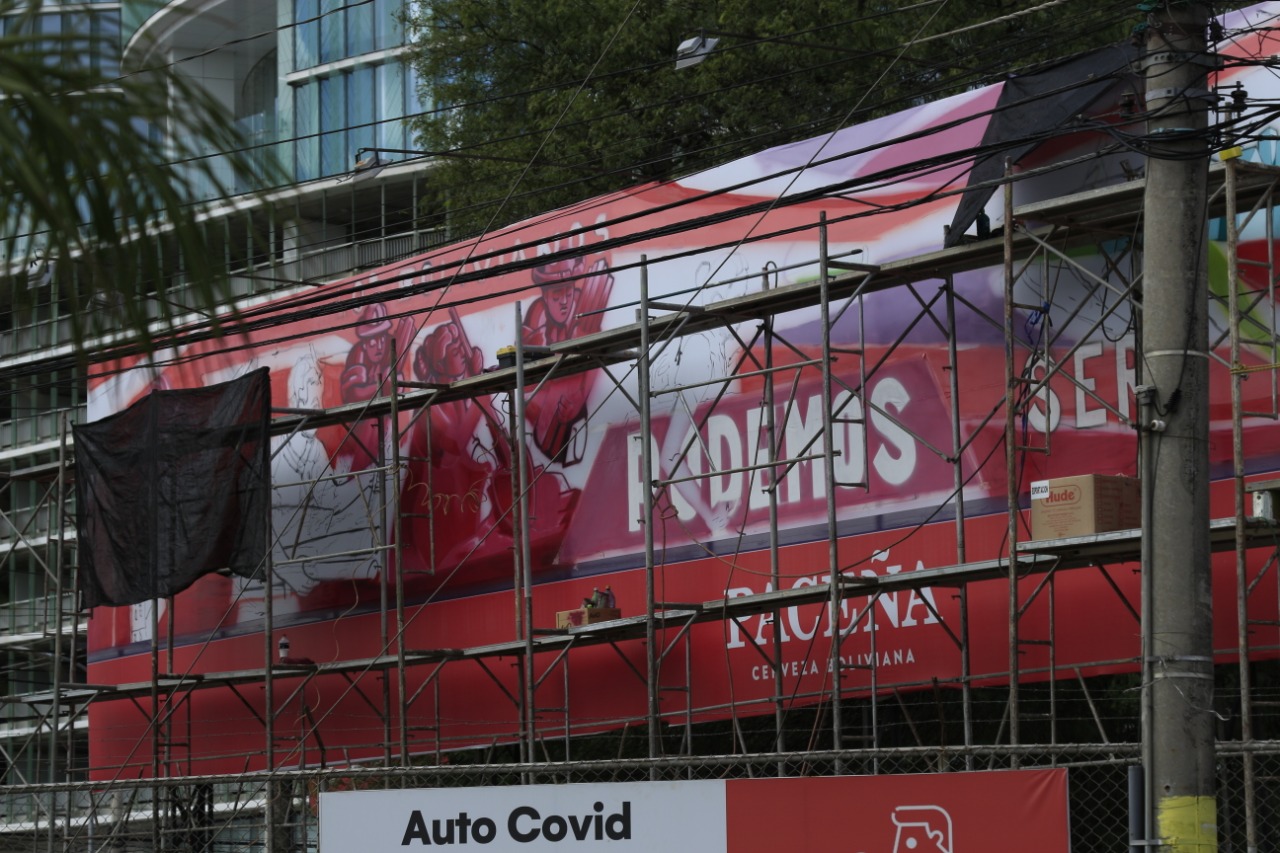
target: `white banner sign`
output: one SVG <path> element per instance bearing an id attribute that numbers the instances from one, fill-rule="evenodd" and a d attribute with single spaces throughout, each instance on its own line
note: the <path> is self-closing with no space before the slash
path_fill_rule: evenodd
<path id="1" fill-rule="evenodd" d="M 723 853 L 727 850 L 724 781 L 693 781 L 369 791 L 321 793 L 319 805 L 320 853 L 395 853 L 422 848 L 459 848 L 532 853 L 539 851 L 663 851 L 667 853 Z"/>

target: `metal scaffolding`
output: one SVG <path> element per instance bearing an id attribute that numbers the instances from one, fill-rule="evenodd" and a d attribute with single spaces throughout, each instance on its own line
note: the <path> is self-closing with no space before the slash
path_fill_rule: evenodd
<path id="1" fill-rule="evenodd" d="M 1140 529 L 1058 540 L 1030 540 L 1021 506 L 1026 455 L 1052 453 L 1049 428 L 1034 442 L 1024 424 L 1034 415 L 1052 419 L 1050 380 L 1064 381 L 1128 428 L 1140 425 L 1070 370 L 1073 356 L 1123 306 L 1136 305 L 1139 281 L 1124 273 L 1137 251 L 1128 236 L 1141 213 L 1142 181 L 1015 207 L 1012 175 L 1006 180 L 1002 233 L 926 255 L 875 264 L 829 250 L 826 220 L 815 223 L 820 251 L 816 280 L 779 286 L 776 266 L 748 274 L 749 292 L 725 299 L 652 297 L 648 261 L 642 260 L 635 322 L 536 349 L 520 341 L 521 305 L 516 306 L 515 364 L 441 385 L 384 377 L 386 393 L 371 401 L 319 411 L 281 411 L 271 422 L 277 436 L 371 419 L 379 425 L 378 458 L 358 475 L 373 482 L 368 554 L 379 558 L 380 654 L 319 663 L 292 659 L 282 649 L 272 608 L 273 566 L 264 567 L 262 663 L 233 671 L 176 671 L 171 629 L 166 651 L 159 648 L 159 606 L 152 608 L 153 677 L 128 685 L 76 683 L 84 653 L 81 614 L 66 606 L 72 539 L 65 426 L 54 464 L 6 473 L 0 491 L 17 482 L 43 483 L 47 524 L 2 517 L 12 531 L 0 548 L 0 567 L 17 552 L 35 554 L 49 577 L 57 612 L 29 648 L 50 648 L 54 663 L 47 689 L 13 692 L 3 702 L 30 731 L 0 744 L 11 770 L 22 753 L 44 754 L 46 780 L 75 778 L 78 729 L 92 703 L 132 703 L 149 727 L 152 777 L 186 776 L 179 751 L 200 733 L 181 730 L 179 708 L 205 690 L 232 693 L 261 723 L 266 771 L 313 766 L 305 751 L 315 743 L 322 767 L 345 763 L 325 750 L 322 723 L 331 709 L 308 705 L 307 688 L 319 679 L 340 679 L 382 724 L 381 765 L 405 769 L 458 747 L 443 736 L 441 676 L 452 667 L 479 667 L 506 696 L 512 709 L 509 730 L 494 741 L 518 744 L 521 766 L 545 760 L 551 743 L 562 743 L 565 765 L 578 734 L 643 726 L 650 777 L 661 775 L 665 727 L 682 729 L 677 757 L 695 757 L 695 721 L 723 709 L 700 704 L 691 656 L 695 626 L 731 623 L 770 669 L 771 754 L 794 752 L 783 721 L 794 706 L 821 707 L 827 733 L 823 739 L 836 772 L 883 770 L 880 714 L 904 693 L 940 685 L 894 681 L 877 663 L 875 610 L 886 597 L 936 588 L 956 590 L 959 620 L 945 620 L 926 595 L 920 599 L 955 647 L 961 676 L 948 684 L 960 694 L 964 766 L 973 769 L 983 748 L 1007 745 L 999 760 L 1017 767 L 1025 738 L 1024 678 L 1046 682 L 1050 746 L 1058 747 L 1058 684 L 1075 679 L 1088 699 L 1101 744 L 1111 743 L 1081 670 L 1130 663 L 1138 656 L 1122 649 L 1114 659 L 1061 666 L 1056 658 L 1056 583 L 1066 571 L 1096 572 L 1139 627 L 1141 606 L 1125 595 L 1112 573 L 1141 556 Z M 539 473 L 530 459 L 526 408 L 555 378 L 600 369 L 634 409 L 639 429 L 645 599 L 642 613 L 581 627 L 559 628 L 535 622 L 530 499 Z M 513 629 L 508 640 L 477 647 L 416 649 L 408 640 L 413 608 L 404 587 L 401 480 L 409 462 L 400 451 L 405 430 L 439 405 L 491 397 L 506 398 L 512 474 Z M 1255 708 L 1250 661 L 1280 649 L 1280 640 L 1259 643 L 1259 632 L 1278 623 L 1252 619 L 1247 602 L 1276 569 L 1275 495 L 1280 481 L 1246 478 L 1243 420 L 1280 414 L 1272 226 L 1278 169 L 1231 160 L 1215 168 L 1212 213 L 1225 217 L 1229 271 L 1226 329 L 1232 399 L 1234 516 L 1215 520 L 1207 534 L 1215 552 L 1235 551 L 1237 640 L 1238 706 L 1247 831 L 1252 840 L 1260 833 L 1253 754 Z M 912 432 L 918 446 L 953 468 L 952 492 L 939 510 L 955 523 L 955 561 L 945 566 L 888 574 L 848 572 L 838 494 L 869 487 L 868 419 L 881 417 L 910 432 L 911 428 L 866 391 L 919 323 L 941 332 L 946 342 L 948 442 Z M 664 508 L 685 483 L 744 476 L 762 492 L 768 513 L 768 534 L 750 546 L 767 557 L 769 591 L 697 602 L 663 601 L 660 582 L 666 560 L 655 534 Z M 229 792 L 266 815 L 288 807 L 294 795 L 246 776 L 193 781 L 168 801 L 122 780 L 108 819 L 95 799 L 90 815 L 48 797 L 31 820 L 47 834 L 48 850 L 66 849 L 92 820 L 149 822 L 157 850 L 165 826 L 199 844 Z M 778 489 L 804 463 L 820 466 L 827 552 L 814 584 L 784 589 Z M 966 456 L 978 452 L 984 429 L 1002 423 L 1008 506 L 1007 538 L 999 554 L 972 560 L 966 536 Z M 760 615 L 780 626 L 788 607 L 821 605 L 833 630 L 827 687 L 819 693 L 798 693 L 785 685 L 781 632 L 760 643 L 744 620 Z M 626 719 L 574 723 L 570 685 L 579 650 L 608 646 L 645 687 L 644 707 Z M 960 313 L 1004 333 L 1004 383 L 997 402 L 980 422 L 961 423 Z M 717 468 L 689 462 L 712 457 L 699 443 L 718 406 L 745 377 L 761 383 L 760 430 L 741 465 Z M 713 331 L 731 336 L 742 353 L 724 374 L 695 382 L 653 382 L 653 363 L 687 337 Z M 1007 670 L 974 673 L 971 657 L 970 587 L 1002 582 L 1007 586 Z M 1066 309 L 1073 320 L 1088 305 L 1103 305 L 1086 336 L 1071 342 L 1057 329 L 1018 327 L 1015 314 L 1047 311 L 1051 273 L 1061 268 L 1087 284 L 1085 296 Z M 887 345 L 868 341 L 864 307 L 870 296 L 893 288 L 908 293 L 920 307 Z M 1002 318 L 992 316 L 957 293 L 955 275 L 997 265 L 1003 268 Z M 784 437 L 804 379 L 821 385 L 821 428 L 799 446 Z M 975 689 L 994 682 L 1007 684 L 1007 698 L 995 740 L 983 744 L 976 733 Z M 815 353 L 790 338 L 775 320 L 790 310 L 818 307 L 820 346 Z M 660 398 L 682 413 L 688 438 L 669 446 L 655 435 L 653 401 Z M 1255 215 L 1266 221 L 1268 257 L 1239 259 L 1239 230 Z M 1241 383 L 1255 375 L 1270 383 L 1271 408 L 1263 412 L 1243 412 Z M 866 662 L 851 663 L 842 651 L 859 625 L 871 646 Z M 1021 625 L 1034 604 L 1048 608 L 1047 635 L 1033 635 Z M 1244 366 L 1239 352 L 1246 341 L 1271 352 L 1270 364 Z M 1076 261 L 1071 249 L 1094 246 L 1106 270 L 1102 275 Z M 500 658 L 519 661 L 516 690 L 493 669 Z M 296 705 L 303 722 L 296 734 L 282 732 L 278 716 Z M 841 480 L 839 462 L 860 457 L 861 479 Z M 854 316 L 857 340 L 840 339 L 832 331 Z M 1248 286 L 1238 271 L 1249 264 L 1266 287 Z M 265 820 L 267 850 L 287 849 L 270 836 L 279 820 Z M 851 697 L 866 705 L 861 722 L 845 712 Z M 778 776 L 794 772 L 785 760 L 770 758 Z M 849 688 L 852 671 L 865 671 L 865 685 Z M 429 527 L 440 522 L 430 502 L 423 513 Z M 612 372 L 619 365 L 634 371 L 633 382 Z M 854 767 L 846 761 L 853 750 L 868 757 Z M 626 651 L 642 644 L 642 663 Z"/>

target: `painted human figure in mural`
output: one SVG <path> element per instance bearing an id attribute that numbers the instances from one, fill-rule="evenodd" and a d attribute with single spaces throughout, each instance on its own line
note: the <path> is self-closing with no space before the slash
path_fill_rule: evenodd
<path id="1" fill-rule="evenodd" d="M 332 558 L 325 555 L 367 548 L 372 525 L 361 492 L 344 481 L 328 477 L 328 457 L 315 430 L 301 430 L 273 440 L 273 557 L 277 581 L 275 609 L 279 613 L 343 606 L 348 603 L 351 581 L 370 579 L 376 572 L 376 558 Z M 323 409 L 324 381 L 319 356 L 310 348 L 304 352 L 291 355 L 287 382 L 289 406 L 299 410 Z M 249 618 L 261 605 L 261 583 L 244 580 L 240 601 L 242 618 Z"/>
<path id="2" fill-rule="evenodd" d="M 518 455 L 511 446 L 510 425 L 501 402 L 484 397 L 432 404 L 410 432 L 409 473 L 402 490 L 402 506 L 409 517 L 404 527 L 406 587 L 411 591 L 420 586 L 510 582 L 515 535 L 513 490 Z M 527 472 L 531 551 L 536 572 L 552 566 L 580 491 L 568 485 L 562 469 L 581 460 L 581 451 L 570 452 L 576 430 L 586 420 L 588 374 L 551 381 L 529 398 L 526 410 L 531 444 L 546 457 L 542 460 L 529 459 Z M 521 332 L 525 345 L 545 346 L 600 330 L 600 315 L 579 316 L 605 307 L 613 279 L 601 258 L 590 265 L 580 258 L 537 267 L 532 276 L 543 292 L 531 305 Z M 413 357 L 415 378 L 422 382 L 450 383 L 482 371 L 482 351 L 472 344 L 461 317 L 453 311 L 449 320 L 426 335 Z"/>
<path id="3" fill-rule="evenodd" d="M 479 567 L 490 558 L 490 550 L 506 550 L 511 540 L 494 531 L 494 483 L 497 470 L 509 455 L 500 435 L 495 448 L 489 399 L 469 398 L 431 405 L 420 415 L 410 433 L 407 476 L 402 488 L 401 508 L 408 518 L 404 525 L 406 588 L 411 594 L 420 586 L 447 581 L 456 568 Z M 471 343 L 460 317 L 452 311 L 450 320 L 429 332 L 413 356 L 414 377 L 420 382 L 448 384 L 481 372 L 484 368 L 482 351 Z"/>
<path id="4" fill-rule="evenodd" d="M 383 304 L 375 303 L 362 310 L 356 330 L 357 340 L 348 353 L 340 381 L 340 393 L 343 403 L 363 402 L 391 392 L 387 384 L 392 369 L 392 341 L 399 356 L 403 354 L 413 335 L 413 322 L 408 318 L 401 318 L 393 325 Z M 348 471 L 359 471 L 374 466 L 378 457 L 380 435 L 377 419 L 367 419 L 356 423 L 335 457 L 335 468 L 339 466 L 344 457 L 349 460 Z"/>
<path id="5" fill-rule="evenodd" d="M 331 558 L 324 555 L 367 547 L 370 525 L 361 492 L 344 480 L 329 478 L 329 458 L 316 430 L 300 430 L 290 435 L 274 437 L 272 460 L 272 514 L 274 607 L 276 615 L 348 606 L 352 580 L 367 580 L 376 568 L 373 558 Z M 299 410 L 322 410 L 325 384 L 319 357 L 309 346 L 305 352 L 290 352 L 287 385 L 289 407 Z M 235 623 L 264 618 L 264 587 L 260 579 L 233 578 Z"/>
<path id="6" fill-rule="evenodd" d="M 589 266 L 586 258 L 579 257 L 545 264 L 533 270 L 533 282 L 540 287 L 541 295 L 529 307 L 524 319 L 523 340 L 525 345 L 545 346 L 599 332 L 614 279 L 603 259 L 598 259 Z M 577 427 L 585 421 L 590 374 L 585 373 L 548 383 L 527 401 L 526 412 L 535 445 L 550 459 L 569 465 L 581 460 L 581 449 L 575 440 Z"/>

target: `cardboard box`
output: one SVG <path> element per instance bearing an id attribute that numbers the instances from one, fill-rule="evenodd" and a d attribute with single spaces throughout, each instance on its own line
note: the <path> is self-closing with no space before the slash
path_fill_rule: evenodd
<path id="1" fill-rule="evenodd" d="M 617 608 L 576 608 L 578 609 L 556 612 L 556 627 L 560 629 L 587 625 L 621 618 L 621 611 Z"/>
<path id="2" fill-rule="evenodd" d="M 1139 527 L 1141 523 L 1140 482 L 1135 478 L 1098 475 L 1082 475 L 1034 482 L 1031 486 L 1031 526 L 1033 540 L 1046 540 L 1068 538 Z"/>

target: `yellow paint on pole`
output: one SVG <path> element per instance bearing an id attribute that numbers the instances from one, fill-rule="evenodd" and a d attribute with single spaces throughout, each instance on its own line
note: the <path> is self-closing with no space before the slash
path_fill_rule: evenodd
<path id="1" fill-rule="evenodd" d="M 1173 853 L 1214 853 L 1218 850 L 1216 804 L 1215 798 L 1207 796 L 1177 796 L 1162 798 L 1157 805 L 1157 833 L 1162 842 L 1159 849 Z"/>

